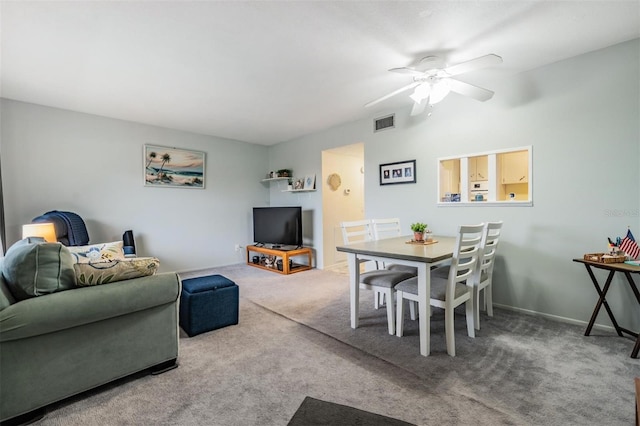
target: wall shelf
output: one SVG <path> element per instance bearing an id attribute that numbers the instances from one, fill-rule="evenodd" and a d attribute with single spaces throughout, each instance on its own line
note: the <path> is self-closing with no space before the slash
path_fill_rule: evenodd
<path id="1" fill-rule="evenodd" d="M 261 182 L 269 182 L 278 181 L 287 180 L 291 178 L 289 177 L 277 177 L 275 178 L 266 178 L 261 180 Z"/>
<path id="2" fill-rule="evenodd" d="M 290 190 L 283 190 L 280 192 L 313 192 L 318 191 L 315 189 L 294 189 Z"/>

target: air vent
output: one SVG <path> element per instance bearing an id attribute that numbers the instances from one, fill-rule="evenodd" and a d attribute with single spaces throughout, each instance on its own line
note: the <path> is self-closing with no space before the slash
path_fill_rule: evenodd
<path id="1" fill-rule="evenodd" d="M 376 132 L 390 128 L 394 128 L 395 127 L 394 122 L 394 114 L 391 114 L 391 115 L 380 118 L 374 120 L 374 132 Z"/>

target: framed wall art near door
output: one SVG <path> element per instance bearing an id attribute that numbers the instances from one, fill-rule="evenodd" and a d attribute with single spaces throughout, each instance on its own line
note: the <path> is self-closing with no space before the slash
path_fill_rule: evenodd
<path id="1" fill-rule="evenodd" d="M 407 161 L 404 161 L 392 163 L 380 164 L 380 185 L 411 183 L 416 183 L 416 160 L 411 160 Z"/>
<path id="2" fill-rule="evenodd" d="M 205 152 L 191 150 L 172 147 L 166 147 L 144 144 L 144 185 L 156 187 L 172 187 L 204 189 L 205 181 Z"/>

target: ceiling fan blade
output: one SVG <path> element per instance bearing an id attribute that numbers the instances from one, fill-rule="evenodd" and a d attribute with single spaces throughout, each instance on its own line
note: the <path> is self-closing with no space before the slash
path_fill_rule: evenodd
<path id="1" fill-rule="evenodd" d="M 411 116 L 415 116 L 421 114 L 425 109 L 428 103 L 426 100 L 421 102 L 420 103 L 416 102 L 414 104 L 410 114 Z"/>
<path id="2" fill-rule="evenodd" d="M 406 67 L 401 67 L 399 68 L 393 68 L 388 71 L 399 73 L 402 74 L 407 74 L 417 76 L 421 76 L 425 73 L 412 68 Z"/>
<path id="3" fill-rule="evenodd" d="M 392 92 L 379 98 L 364 105 L 364 107 L 369 107 L 389 98 L 405 91 L 413 88 L 419 85 L 421 83 L 417 82 L 414 82 L 410 84 Z"/>
<path id="4" fill-rule="evenodd" d="M 495 92 L 474 85 L 451 78 L 448 78 L 447 82 L 451 91 L 455 92 L 459 94 L 473 98 L 480 101 L 486 101 L 492 98 Z"/>
<path id="5" fill-rule="evenodd" d="M 500 56 L 493 54 L 489 54 L 459 64 L 448 67 L 443 70 L 448 76 L 453 76 L 479 69 L 494 65 L 497 65 L 503 62 L 502 58 Z"/>

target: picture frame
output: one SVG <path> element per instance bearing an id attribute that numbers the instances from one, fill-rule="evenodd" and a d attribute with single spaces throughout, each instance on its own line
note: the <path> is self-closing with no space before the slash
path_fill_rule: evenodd
<path id="1" fill-rule="evenodd" d="M 303 189 L 308 190 L 316 189 L 315 188 L 315 175 L 306 175 L 304 181 L 303 185 Z"/>
<path id="2" fill-rule="evenodd" d="M 165 187 L 200 189 L 205 189 L 205 152 L 172 147 L 166 147 L 157 145 L 145 144 L 143 147 L 143 156 L 144 186 L 151 187 Z"/>
<path id="3" fill-rule="evenodd" d="M 416 183 L 416 160 L 409 160 L 407 161 L 403 161 L 391 163 L 380 164 L 379 168 L 380 178 L 380 185 L 400 184 L 411 183 Z"/>

